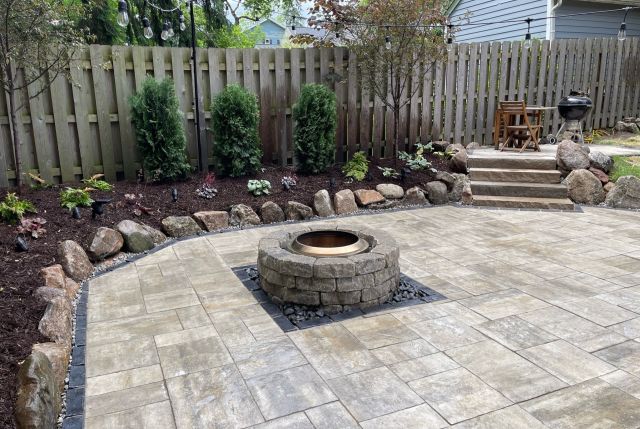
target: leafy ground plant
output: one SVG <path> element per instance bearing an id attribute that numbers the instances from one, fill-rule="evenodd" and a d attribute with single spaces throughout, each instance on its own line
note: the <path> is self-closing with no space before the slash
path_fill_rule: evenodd
<path id="1" fill-rule="evenodd" d="M 270 181 L 264 180 L 249 180 L 247 186 L 248 191 L 255 196 L 267 195 L 270 193 L 271 185 Z"/>
<path id="2" fill-rule="evenodd" d="M 389 178 L 396 179 L 400 177 L 400 173 L 396 170 L 394 168 L 388 167 L 382 167 L 378 166 L 378 169 L 381 170 L 383 177 Z"/>
<path id="3" fill-rule="evenodd" d="M 342 170 L 346 177 L 354 179 L 357 181 L 362 181 L 366 177 L 369 167 L 369 162 L 366 158 L 366 155 L 361 151 L 355 153 L 351 159 L 343 166 Z"/>
<path id="4" fill-rule="evenodd" d="M 61 206 L 68 209 L 68 210 L 72 210 L 76 207 L 89 207 L 95 201 L 90 197 L 89 190 L 91 188 L 83 188 L 85 189 L 67 187 L 60 192 Z"/>
<path id="5" fill-rule="evenodd" d="M 20 225 L 18 226 L 17 231 L 20 234 L 29 234 L 32 238 L 36 239 L 43 235 L 47 230 L 42 226 L 46 223 L 46 219 L 39 217 L 34 218 L 24 218 L 20 221 Z"/>
<path id="6" fill-rule="evenodd" d="M 612 181 L 617 181 L 620 177 L 627 176 L 634 176 L 640 178 L 640 156 L 613 156 L 614 164 L 613 170 L 610 172 L 609 176 Z"/>
<path id="7" fill-rule="evenodd" d="M 412 170 L 423 170 L 427 169 L 431 167 L 431 163 L 425 158 L 425 153 L 432 150 L 432 145 L 429 143 L 425 145 L 419 143 L 415 145 L 416 147 L 416 152 L 412 154 L 403 151 L 399 152 L 398 156 L 400 160 L 405 161 L 406 165 Z"/>
<path id="8" fill-rule="evenodd" d="M 2 203 L 0 203 L 0 218 L 8 223 L 14 224 L 21 220 L 26 212 L 36 213 L 37 211 L 34 205 L 29 201 L 18 198 L 15 193 L 8 193 Z"/>
<path id="9" fill-rule="evenodd" d="M 297 185 L 297 178 L 294 174 L 293 176 L 285 176 L 281 179 L 281 183 L 283 187 L 283 189 L 288 191 L 289 190 Z"/>
<path id="10" fill-rule="evenodd" d="M 207 199 L 213 199 L 217 195 L 218 191 L 213 185 L 216 179 L 214 173 L 210 172 L 205 175 L 202 183 L 196 190 L 196 195 L 202 198 Z"/>
<path id="11" fill-rule="evenodd" d="M 87 179 L 83 179 L 82 182 L 88 187 L 96 190 L 105 191 L 112 191 L 113 186 L 104 180 L 100 179 L 105 176 L 102 174 L 97 174 Z"/>

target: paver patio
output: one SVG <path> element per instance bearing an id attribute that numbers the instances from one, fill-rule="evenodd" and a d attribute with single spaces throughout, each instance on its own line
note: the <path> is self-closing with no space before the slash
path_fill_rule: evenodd
<path id="1" fill-rule="evenodd" d="M 428 428 L 539 428 L 640 428 L 640 213 L 585 207 L 583 213 L 485 210 L 442 206 L 429 208 L 325 220 L 328 225 L 364 225 L 392 233 L 400 245 L 402 271 L 446 296 L 449 300 L 392 310 L 285 334 L 232 272 L 230 268 L 255 263 L 259 238 L 290 225 L 282 225 L 216 234 L 180 242 L 95 279 L 89 285 L 86 366 L 85 428 L 99 428 Z"/>

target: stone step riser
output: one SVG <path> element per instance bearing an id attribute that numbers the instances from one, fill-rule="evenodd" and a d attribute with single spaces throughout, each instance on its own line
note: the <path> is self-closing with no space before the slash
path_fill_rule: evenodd
<path id="1" fill-rule="evenodd" d="M 471 181 L 471 187 L 473 195 L 501 196 L 518 197 L 549 198 L 567 198 L 567 189 L 564 185 L 552 184 L 545 185 L 543 184 L 535 184 L 504 182 L 492 183 L 482 182 L 475 182 Z"/>
<path id="2" fill-rule="evenodd" d="M 516 199 L 507 197 L 491 196 L 474 196 L 473 205 L 487 207 L 511 208 L 534 209 L 575 210 L 575 206 L 569 199 L 564 199 L 524 198 L 526 197 Z"/>
<path id="3" fill-rule="evenodd" d="M 509 157 L 502 158 L 494 157 L 475 157 L 471 156 L 468 160 L 468 168 L 487 168 L 510 169 L 521 169 L 544 170 L 556 170 L 556 162 L 555 158 L 533 158 L 519 157 L 521 158 Z"/>
<path id="4" fill-rule="evenodd" d="M 475 181 L 504 182 L 518 182 L 535 183 L 556 184 L 561 182 L 561 173 L 556 170 L 528 170 L 506 169 L 482 169 L 472 168 L 470 171 L 470 180 Z"/>

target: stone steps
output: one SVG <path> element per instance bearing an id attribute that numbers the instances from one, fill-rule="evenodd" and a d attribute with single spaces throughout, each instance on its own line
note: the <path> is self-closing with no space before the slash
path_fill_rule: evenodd
<path id="1" fill-rule="evenodd" d="M 546 198 L 524 197 L 502 196 L 474 195 L 473 198 L 473 204 L 477 206 L 493 207 L 510 208 L 541 209 L 571 210 L 570 211 L 576 210 L 573 202 L 567 198 Z"/>
<path id="2" fill-rule="evenodd" d="M 560 183 L 561 179 L 561 175 L 560 171 L 554 170 L 520 169 L 486 168 L 470 168 L 470 180 L 475 181 L 500 182 L 514 182 L 537 183 Z"/>
<path id="3" fill-rule="evenodd" d="M 515 197 L 554 198 L 567 198 L 567 189 L 565 185 L 561 184 L 513 182 L 500 182 L 478 181 L 471 181 L 472 195 L 506 196 Z"/>
<path id="4" fill-rule="evenodd" d="M 524 155 L 505 154 L 504 156 L 494 155 L 489 156 L 485 155 L 471 155 L 468 159 L 468 168 L 501 169 L 539 170 L 556 170 L 556 162 L 555 158 L 549 157 L 530 156 Z"/>

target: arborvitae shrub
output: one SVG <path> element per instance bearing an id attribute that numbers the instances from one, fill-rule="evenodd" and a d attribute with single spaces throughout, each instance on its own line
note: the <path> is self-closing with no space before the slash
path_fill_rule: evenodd
<path id="1" fill-rule="evenodd" d="M 262 154 L 258 134 L 259 109 L 256 97 L 245 89 L 237 85 L 229 85 L 212 102 L 212 124 L 215 141 L 214 150 L 214 160 L 217 173 L 222 176 L 228 175 L 233 177 L 242 176 L 253 173 L 260 168 Z"/>
<path id="2" fill-rule="evenodd" d="M 158 81 L 152 78 L 147 78 L 141 90 L 130 98 L 132 120 L 136 134 L 138 150 L 142 158 L 142 164 L 146 179 L 152 181 L 163 181 L 184 178 L 191 170 L 186 150 L 186 140 L 177 98 L 175 94 L 173 81 L 169 79 Z"/>
<path id="3" fill-rule="evenodd" d="M 295 155 L 298 162 L 298 168 L 301 173 L 316 174 L 323 172 L 334 163 L 335 157 L 336 109 L 336 95 L 324 85 L 316 84 L 308 84 L 303 87 L 297 103 L 293 109 Z"/>

